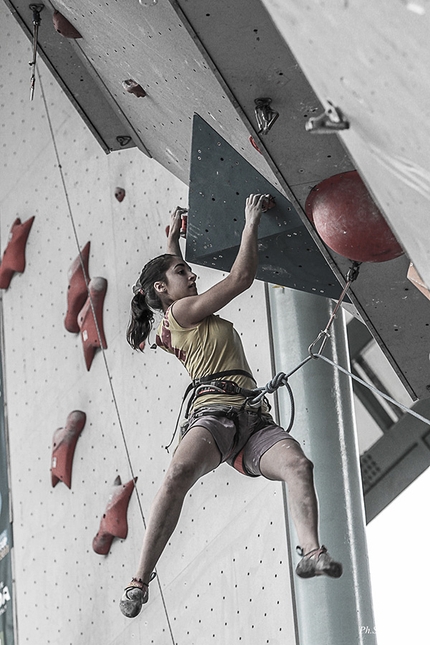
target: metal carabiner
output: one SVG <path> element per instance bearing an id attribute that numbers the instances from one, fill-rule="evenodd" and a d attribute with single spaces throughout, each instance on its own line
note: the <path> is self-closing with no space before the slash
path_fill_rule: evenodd
<path id="1" fill-rule="evenodd" d="M 274 111 L 271 107 L 272 98 L 259 98 L 254 101 L 256 106 L 255 109 L 255 115 L 257 122 L 258 129 L 257 134 L 267 134 L 279 116 L 279 112 Z"/>

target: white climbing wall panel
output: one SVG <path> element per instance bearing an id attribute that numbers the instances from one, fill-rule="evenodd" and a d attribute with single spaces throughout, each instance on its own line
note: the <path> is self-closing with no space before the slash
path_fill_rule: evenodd
<path id="1" fill-rule="evenodd" d="M 27 267 L 23 274 L 14 276 L 10 288 L 1 294 L 4 330 L 5 389 L 10 447 L 14 540 L 15 588 L 19 645 L 71 645 L 141 643 L 160 645 L 215 642 L 219 645 L 295 643 L 282 489 L 278 484 L 243 477 L 226 466 L 207 476 L 190 492 L 179 526 L 158 566 L 158 578 L 151 584 L 151 598 L 140 617 L 131 621 L 119 614 L 118 598 L 135 569 L 144 527 L 135 494 L 130 500 L 128 538 L 114 541 L 108 556 L 97 556 L 91 546 L 117 474 L 125 482 L 131 478 L 123 434 L 137 478 L 141 504 L 145 517 L 170 458 L 164 448 L 171 436 L 187 378 L 177 360 L 150 348 L 142 355 L 132 351 L 124 341 L 132 285 L 145 261 L 163 251 L 169 210 L 176 205 L 187 206 L 187 186 L 135 149 L 105 156 L 41 61 L 34 102 L 29 102 L 30 45 L 3 4 L 0 8 L 1 163 L 0 207 L 1 211 L 0 247 L 3 252 L 13 220 L 36 217 L 27 245 Z M 104 308 L 104 325 L 108 346 L 104 356 L 98 351 L 90 371 L 86 371 L 80 337 L 64 330 L 69 266 L 78 254 L 76 235 L 81 248 L 91 240 L 89 275 L 107 278 L 108 287 Z M 257 284 L 227 308 L 225 315 L 237 324 L 259 383 L 265 383 L 271 373 L 263 285 Z M 75 408 L 85 411 L 88 420 L 76 447 L 71 491 L 62 482 L 52 489 L 50 474 L 52 436 Z M 45 94 L 72 212 L 70 217 L 41 91 Z M 198 268 L 200 291 L 220 277 L 219 273 Z M 113 197 L 116 185 L 125 188 L 126 198 L 121 204 Z"/>

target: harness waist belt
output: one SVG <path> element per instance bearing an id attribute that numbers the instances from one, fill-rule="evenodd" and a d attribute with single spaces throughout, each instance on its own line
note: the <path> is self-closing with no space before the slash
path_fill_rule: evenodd
<path id="1" fill-rule="evenodd" d="M 223 393 L 230 394 L 236 394 L 248 397 L 255 395 L 255 390 L 251 390 L 240 387 L 238 384 L 232 381 L 212 381 L 203 385 L 197 385 L 194 397 L 195 398 L 206 394 L 219 393 L 221 389 Z"/>
<path id="2" fill-rule="evenodd" d="M 192 391 L 192 395 L 188 403 L 185 416 L 188 418 L 191 407 L 197 397 L 206 394 L 220 394 L 220 392 L 228 394 L 238 394 L 247 397 L 255 396 L 255 390 L 248 390 L 237 385 L 234 381 L 216 380 L 226 376 L 235 375 L 242 375 L 247 377 L 255 382 L 254 376 L 245 370 L 238 369 L 236 370 L 228 370 L 194 379 L 187 389 L 183 398 L 183 402 Z"/>

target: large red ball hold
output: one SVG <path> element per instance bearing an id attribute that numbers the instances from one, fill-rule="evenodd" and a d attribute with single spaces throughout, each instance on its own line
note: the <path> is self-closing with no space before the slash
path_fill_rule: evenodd
<path id="1" fill-rule="evenodd" d="M 402 249 L 373 200 L 357 171 L 350 171 L 333 176 L 323 181 L 313 188 L 308 196 L 305 207 L 307 216 L 313 223 L 320 236 L 327 246 L 339 254 L 351 260 L 362 262 L 382 262 L 396 258 L 404 253 Z"/>

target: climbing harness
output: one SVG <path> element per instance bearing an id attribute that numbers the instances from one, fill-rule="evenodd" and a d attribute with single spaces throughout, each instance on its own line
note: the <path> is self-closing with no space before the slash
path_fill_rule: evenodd
<path id="1" fill-rule="evenodd" d="M 198 397 L 205 394 L 234 394 L 243 396 L 247 400 L 259 390 L 251 390 L 241 387 L 233 381 L 229 380 L 222 380 L 224 377 L 238 375 L 246 376 L 255 382 L 255 380 L 251 373 L 241 369 L 231 369 L 200 377 L 193 380 L 188 386 L 183 396 L 178 416 L 177 417 L 174 430 L 170 442 L 165 448 L 168 452 L 176 436 L 178 430 L 183 408 L 188 397 L 190 397 L 187 404 L 185 415 L 185 419 L 188 419 L 193 404 Z M 261 406 L 260 402 L 257 407 Z"/>
<path id="2" fill-rule="evenodd" d="M 241 395 L 248 399 L 255 393 L 255 390 L 246 389 L 241 387 L 233 381 L 229 380 L 220 380 L 225 376 L 242 375 L 247 377 L 255 382 L 254 377 L 247 371 L 239 369 L 235 370 L 224 371 L 194 379 L 187 388 L 183 398 L 184 402 L 192 391 L 186 410 L 186 418 L 188 417 L 191 408 L 197 398 L 202 395 L 214 393 L 227 394 L 234 394 Z"/>
<path id="3" fill-rule="evenodd" d="M 38 36 L 39 29 L 41 21 L 40 14 L 44 8 L 44 4 L 30 4 L 29 7 L 33 14 L 33 20 L 32 18 L 33 26 L 33 56 L 32 60 L 29 64 L 32 69 L 32 73 L 30 83 L 30 100 L 33 100 L 34 96 L 35 85 L 36 79 L 36 60 L 37 56 Z"/>

